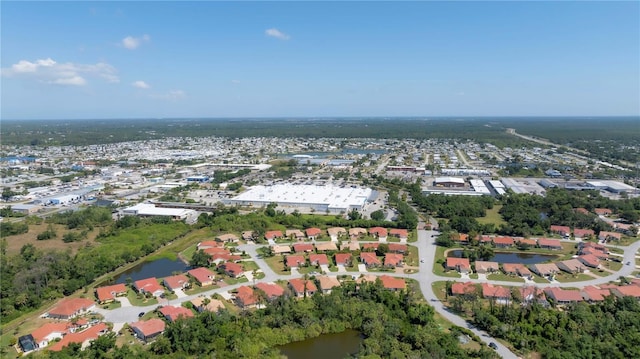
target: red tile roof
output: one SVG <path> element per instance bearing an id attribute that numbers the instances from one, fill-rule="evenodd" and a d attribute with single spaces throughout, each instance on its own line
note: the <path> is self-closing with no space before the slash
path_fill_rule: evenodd
<path id="1" fill-rule="evenodd" d="M 360 257 L 361 260 L 367 265 L 380 265 L 381 263 L 374 252 L 361 252 Z"/>
<path id="2" fill-rule="evenodd" d="M 550 231 L 556 233 L 563 234 L 567 235 L 571 233 L 570 227 L 566 226 L 556 225 L 551 225 L 550 227 Z"/>
<path id="3" fill-rule="evenodd" d="M 99 323 L 95 325 L 84 330 L 80 332 L 70 333 L 66 335 L 58 342 L 48 348 L 48 350 L 53 351 L 60 351 L 65 347 L 72 343 L 77 343 L 81 344 L 87 341 L 96 339 L 101 335 L 109 330 L 105 323 Z"/>
<path id="4" fill-rule="evenodd" d="M 192 269 L 188 271 L 188 274 L 192 276 L 194 278 L 200 283 L 206 283 L 212 281 L 215 277 L 215 273 L 207 268 L 201 267 L 193 269 Z"/>
<path id="5" fill-rule="evenodd" d="M 624 286 L 619 286 L 615 288 L 611 289 L 612 293 L 616 294 L 619 296 L 629 296 L 637 298 L 640 298 L 640 286 L 634 285 L 628 285 Z"/>
<path id="6" fill-rule="evenodd" d="M 238 255 L 234 255 L 230 253 L 215 253 L 217 254 L 213 254 L 211 258 L 211 262 L 220 261 L 237 261 L 242 259 L 242 257 Z"/>
<path id="7" fill-rule="evenodd" d="M 577 290 L 566 290 L 561 288 L 555 287 L 545 288 L 545 294 L 549 297 L 553 299 L 557 302 L 578 302 L 583 301 L 582 294 Z"/>
<path id="8" fill-rule="evenodd" d="M 70 322 L 56 322 L 54 323 L 47 323 L 32 332 L 31 335 L 33 336 L 36 343 L 40 343 L 48 336 L 53 333 L 58 333 L 61 338 L 63 333 L 67 332 L 70 326 Z"/>
<path id="9" fill-rule="evenodd" d="M 381 281 L 384 288 L 389 289 L 395 290 L 404 289 L 406 288 L 406 283 L 404 279 L 400 278 L 398 278 L 386 275 L 383 275 L 379 277 Z"/>
<path id="10" fill-rule="evenodd" d="M 406 238 L 408 237 L 408 233 L 407 229 L 399 229 L 393 228 L 395 229 L 390 229 L 389 233 L 392 237 L 393 236 L 400 238 Z"/>
<path id="11" fill-rule="evenodd" d="M 606 208 L 595 208 L 595 213 L 599 215 L 608 215 L 613 213 L 614 212 L 610 209 Z"/>
<path id="12" fill-rule="evenodd" d="M 470 263 L 468 258 L 447 257 L 447 261 L 446 264 L 447 268 L 454 269 L 459 269 L 457 268 L 463 269 L 470 270 Z"/>
<path id="13" fill-rule="evenodd" d="M 213 241 L 209 240 L 210 241 L 204 241 L 200 242 L 197 244 L 197 248 L 198 250 L 202 249 L 203 250 L 209 248 L 220 248 L 224 246 L 224 244 L 222 243 L 220 243 L 214 240 Z"/>
<path id="14" fill-rule="evenodd" d="M 318 276 L 317 278 L 319 282 L 320 286 L 321 289 L 326 291 L 331 289 L 335 287 L 339 287 L 340 283 L 336 277 L 332 276 Z"/>
<path id="15" fill-rule="evenodd" d="M 277 230 L 275 231 L 267 231 L 265 234 L 265 238 L 268 239 L 282 238 L 283 236 L 282 231 Z"/>
<path id="16" fill-rule="evenodd" d="M 237 292 L 235 296 L 241 306 L 245 307 L 254 305 L 258 302 L 258 298 L 255 294 L 253 289 L 247 286 L 242 286 L 237 288 Z"/>
<path id="17" fill-rule="evenodd" d="M 173 276 L 165 277 L 163 281 L 166 286 L 171 290 L 180 289 L 184 288 L 189 282 L 189 279 L 183 274 L 179 274 Z"/>
<path id="18" fill-rule="evenodd" d="M 271 299 L 284 295 L 284 288 L 276 284 L 272 283 L 267 283 L 261 282 L 257 284 L 256 283 L 256 288 L 261 290 L 264 291 L 268 298 Z"/>
<path id="19" fill-rule="evenodd" d="M 378 242 L 368 242 L 366 243 L 362 243 L 361 248 L 364 249 L 372 249 L 377 250 L 379 246 L 380 243 Z"/>
<path id="20" fill-rule="evenodd" d="M 171 322 L 176 321 L 179 317 L 188 318 L 195 316 L 191 310 L 184 307 L 165 306 L 158 310 Z"/>
<path id="21" fill-rule="evenodd" d="M 605 297 L 611 294 L 609 290 L 607 289 L 601 289 L 594 286 L 587 286 L 582 289 L 583 294 L 585 294 L 586 299 L 592 301 L 602 301 L 606 298 Z"/>
<path id="22" fill-rule="evenodd" d="M 403 260 L 403 256 L 402 254 L 394 253 L 387 253 L 385 254 L 384 265 L 387 266 L 391 266 L 395 267 L 399 265 Z"/>
<path id="23" fill-rule="evenodd" d="M 142 279 L 144 280 L 139 280 L 134 282 L 134 286 L 137 290 L 139 292 L 147 292 L 153 294 L 157 292 L 164 292 L 164 288 L 160 285 L 155 277 L 151 277 L 153 278 Z"/>
<path id="24" fill-rule="evenodd" d="M 289 283 L 296 293 L 297 294 L 302 294 L 304 291 L 305 286 L 305 282 L 306 282 L 306 286 L 307 292 L 313 292 L 317 291 L 317 288 L 315 284 L 312 280 L 306 280 L 299 278 L 295 278 L 297 279 L 293 279 L 289 280 Z"/>
<path id="25" fill-rule="evenodd" d="M 310 254 L 309 256 L 309 260 L 311 264 L 323 265 L 327 265 L 330 263 L 326 254 Z"/>
<path id="26" fill-rule="evenodd" d="M 594 236 L 595 234 L 594 230 L 590 229 L 583 229 L 575 228 L 574 231 L 574 236 L 578 238 L 582 238 L 590 236 Z"/>
<path id="27" fill-rule="evenodd" d="M 369 229 L 369 233 L 378 237 L 387 237 L 387 229 L 386 229 L 382 227 L 373 227 Z"/>
<path id="28" fill-rule="evenodd" d="M 290 255 L 286 257 L 286 266 L 290 268 L 292 268 L 296 267 L 303 266 L 306 264 L 306 259 L 301 255 Z"/>
<path id="29" fill-rule="evenodd" d="M 225 272 L 234 276 L 238 276 L 244 272 L 243 266 L 239 264 L 231 262 L 226 262 L 220 265 L 224 268 Z"/>
<path id="30" fill-rule="evenodd" d="M 470 293 L 474 293 L 477 289 L 475 284 L 471 282 L 466 282 L 464 283 L 458 282 L 452 284 L 451 289 L 453 295 L 460 295 Z"/>
<path id="31" fill-rule="evenodd" d="M 577 258 L 584 264 L 590 267 L 597 268 L 600 264 L 598 257 L 592 254 L 585 254 L 587 255 L 582 255 Z"/>
<path id="32" fill-rule="evenodd" d="M 562 248 L 561 242 L 559 240 L 543 238 L 539 238 L 538 241 L 538 245 L 541 247 L 558 248 Z"/>
<path id="33" fill-rule="evenodd" d="M 390 252 L 404 253 L 408 251 L 408 247 L 406 244 L 394 243 L 389 243 L 388 246 Z"/>
<path id="34" fill-rule="evenodd" d="M 119 284 L 116 284 L 108 286 L 100 287 L 96 288 L 96 294 L 99 301 L 102 302 L 110 300 L 114 300 L 117 295 L 127 293 L 127 287 L 122 283 Z"/>
<path id="35" fill-rule="evenodd" d="M 341 264 L 343 265 L 347 263 L 352 261 L 352 255 L 349 253 L 336 253 L 335 256 L 336 264 Z"/>
<path id="36" fill-rule="evenodd" d="M 91 300 L 83 298 L 66 298 L 59 302 L 57 306 L 52 309 L 48 312 L 50 316 L 54 316 L 67 317 L 74 315 L 75 313 L 83 311 L 95 305 L 95 302 Z"/>
<path id="37" fill-rule="evenodd" d="M 309 237 L 316 236 L 320 235 L 322 232 L 322 230 L 318 228 L 307 228 L 305 231 L 307 236 Z"/>
<path id="38" fill-rule="evenodd" d="M 493 238 L 493 243 L 496 245 L 506 246 L 510 246 L 514 244 L 515 242 L 513 238 L 511 237 L 500 236 L 498 237 Z"/>
<path id="39" fill-rule="evenodd" d="M 297 243 L 293 245 L 294 252 L 298 253 L 305 252 L 313 252 L 314 250 L 314 245 L 310 243 Z"/>
<path id="40" fill-rule="evenodd" d="M 484 298 L 489 298 L 510 299 L 511 297 L 511 293 L 509 289 L 505 287 L 484 283 L 482 283 L 482 290 Z"/>
<path id="41" fill-rule="evenodd" d="M 131 323 L 130 326 L 133 328 L 135 328 L 146 337 L 149 337 L 164 331 L 166 325 L 164 321 L 158 318 L 154 318 L 146 321 L 140 321 Z"/>

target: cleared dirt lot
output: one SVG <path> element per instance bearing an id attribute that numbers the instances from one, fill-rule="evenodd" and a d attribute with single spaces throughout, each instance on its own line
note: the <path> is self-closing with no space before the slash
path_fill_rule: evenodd
<path id="1" fill-rule="evenodd" d="M 31 243 L 38 249 L 55 249 L 62 250 L 71 249 L 74 253 L 81 247 L 86 245 L 87 243 L 96 244 L 95 239 L 99 232 L 99 228 L 94 228 L 94 230 L 88 233 L 87 238 L 79 242 L 65 243 L 62 241 L 62 237 L 67 233 L 72 231 L 69 230 L 63 225 L 52 224 L 53 227 L 57 234 L 56 238 L 45 240 L 37 240 L 37 235 L 47 230 L 49 224 L 42 222 L 44 223 L 30 225 L 28 232 L 23 234 L 5 237 L 7 241 L 7 254 L 12 255 L 20 252 L 23 245 Z M 75 230 L 73 231 L 79 233 L 80 231 Z"/>

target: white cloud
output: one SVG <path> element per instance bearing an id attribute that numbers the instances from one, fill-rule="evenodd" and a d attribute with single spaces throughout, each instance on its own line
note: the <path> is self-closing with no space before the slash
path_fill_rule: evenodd
<path id="1" fill-rule="evenodd" d="M 147 83 L 141 80 L 140 80 L 133 82 L 132 85 L 133 86 L 137 88 L 144 89 L 148 89 L 151 87 Z"/>
<path id="2" fill-rule="evenodd" d="M 287 34 L 286 34 L 275 28 L 272 28 L 265 30 L 265 34 L 268 36 L 276 38 L 282 40 L 289 40 L 290 38 L 291 37 Z"/>
<path id="3" fill-rule="evenodd" d="M 139 47 L 142 43 L 150 40 L 150 36 L 145 34 L 141 37 L 136 37 L 128 36 L 124 38 L 121 42 L 122 46 L 123 46 L 128 49 L 133 50 Z"/>
<path id="4" fill-rule="evenodd" d="M 187 97 L 185 92 L 182 90 L 172 90 L 167 93 L 163 94 L 157 94 L 151 95 L 149 96 L 156 99 L 169 100 L 173 101 L 182 99 Z"/>
<path id="5" fill-rule="evenodd" d="M 86 81 L 83 77 L 79 76 L 72 76 L 74 77 L 66 78 L 61 78 L 51 81 L 50 82 L 50 83 L 60 85 L 65 85 L 82 86 L 86 85 Z"/>
<path id="6" fill-rule="evenodd" d="M 2 76 L 9 77 L 19 77 L 37 80 L 44 83 L 61 85 L 78 86 L 85 86 L 88 82 L 85 77 L 89 76 L 93 76 L 102 78 L 108 82 L 113 83 L 119 82 L 116 68 L 109 64 L 105 63 L 87 64 L 65 63 L 58 63 L 49 57 L 45 59 L 39 59 L 33 62 L 26 60 L 22 60 L 8 68 L 2 68 Z"/>

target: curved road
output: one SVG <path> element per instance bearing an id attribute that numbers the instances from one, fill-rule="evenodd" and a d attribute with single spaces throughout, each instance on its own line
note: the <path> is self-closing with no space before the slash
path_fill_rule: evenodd
<path id="1" fill-rule="evenodd" d="M 417 280 L 425 298 L 436 311 L 448 320 L 458 326 L 468 328 L 483 341 L 488 344 L 493 341 L 497 346 L 496 352 L 504 358 L 519 358 L 513 352 L 485 332 L 474 327 L 463 319 L 446 309 L 433 292 L 432 283 L 439 281 L 470 281 L 476 283 L 490 282 L 494 284 L 509 286 L 514 286 L 514 282 L 494 281 L 483 279 L 468 279 L 445 277 L 437 275 L 432 272 L 435 261 L 436 248 L 435 239 L 440 232 L 432 230 L 418 230 L 418 241 L 411 244 L 418 247 L 420 260 L 418 273 L 410 274 L 401 274 L 385 272 L 367 272 L 367 274 L 380 275 L 387 275 L 410 278 Z M 226 292 L 251 283 L 245 282 L 219 288 L 153 305 L 143 307 L 139 306 L 130 306 L 122 307 L 112 310 L 106 310 L 98 307 L 95 311 L 105 317 L 105 321 L 114 323 L 114 329 L 119 329 L 125 323 L 130 323 L 138 320 L 138 314 L 142 311 L 146 312 L 154 310 L 161 305 L 177 305 L 204 295 L 208 296 L 218 293 Z M 624 265 L 620 270 L 610 275 L 586 281 L 563 283 L 536 283 L 535 286 L 543 288 L 551 286 L 560 287 L 569 287 L 595 285 L 617 280 L 621 276 L 630 276 L 635 269 L 635 256 L 640 247 L 640 240 L 627 247 L 617 246 L 610 246 L 625 250 L 623 263 L 630 262 L 634 265 Z M 264 278 L 259 281 L 274 282 L 278 280 L 287 280 L 292 278 L 301 277 L 301 275 L 280 275 L 274 272 L 258 254 L 257 249 L 263 245 L 247 244 L 238 246 L 239 251 L 245 251 L 255 261 L 265 274 Z M 353 275 L 360 272 L 331 272 L 330 275 Z M 419 228 L 423 228 L 424 224 L 420 223 Z"/>

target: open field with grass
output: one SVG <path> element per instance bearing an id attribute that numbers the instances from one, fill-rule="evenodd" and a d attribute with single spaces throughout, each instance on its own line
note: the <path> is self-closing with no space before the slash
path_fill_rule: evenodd
<path id="1" fill-rule="evenodd" d="M 289 275 L 291 271 L 285 270 L 284 259 L 284 258 L 285 257 L 278 255 L 270 257 L 264 258 L 264 260 L 269 266 L 276 274 L 285 275 Z"/>
<path id="2" fill-rule="evenodd" d="M 591 280 L 595 278 L 587 274 L 581 273 L 573 275 L 568 273 L 560 273 L 555 276 L 555 279 L 560 283 L 573 282 Z"/>
<path id="3" fill-rule="evenodd" d="M 494 205 L 492 209 L 486 210 L 486 215 L 483 217 L 479 217 L 475 219 L 482 224 L 486 224 L 493 223 L 497 228 L 501 225 L 506 223 L 502 217 L 499 212 L 503 205 Z"/>
<path id="4" fill-rule="evenodd" d="M 503 273 L 495 273 L 487 275 L 487 279 L 491 280 L 502 281 L 506 281 L 518 283 L 523 283 L 526 281 L 521 277 L 517 276 L 513 276 L 507 275 Z"/>
<path id="5" fill-rule="evenodd" d="M 5 237 L 7 245 L 7 255 L 19 254 L 22 247 L 27 244 L 33 244 L 37 249 L 48 250 L 66 250 L 70 249 L 73 253 L 77 253 L 78 249 L 87 245 L 87 244 L 94 245 L 98 244 L 95 239 L 100 230 L 99 226 L 95 228 L 87 233 L 87 238 L 77 242 L 65 243 L 62 240 L 64 235 L 71 232 L 76 233 L 82 232 L 78 230 L 69 230 L 66 225 L 55 224 L 51 224 L 52 227 L 57 234 L 56 238 L 45 240 L 37 240 L 37 235 L 46 231 L 50 224 L 44 222 L 40 224 L 31 224 L 27 233 Z"/>

